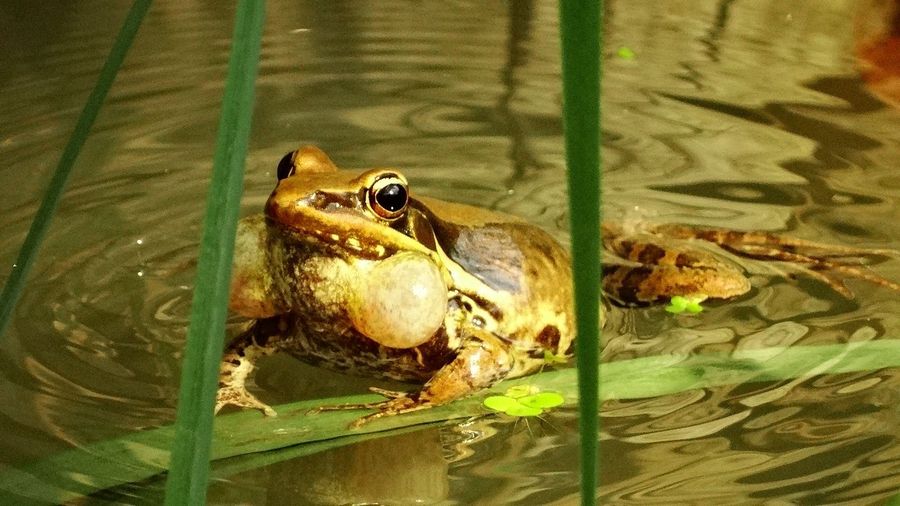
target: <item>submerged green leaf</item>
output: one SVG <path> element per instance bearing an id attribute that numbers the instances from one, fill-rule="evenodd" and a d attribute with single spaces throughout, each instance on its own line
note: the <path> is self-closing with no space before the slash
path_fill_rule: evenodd
<path id="1" fill-rule="evenodd" d="M 600 400 L 645 398 L 725 385 L 900 367 L 900 340 L 883 339 L 840 344 L 746 349 L 730 354 L 682 356 L 674 355 L 651 356 L 602 364 L 604 378 L 600 393 Z M 475 396 L 431 409 L 380 419 L 353 431 L 346 427 L 366 411 L 333 411 L 310 415 L 307 411 L 318 406 L 376 401 L 380 396 L 366 395 L 304 401 L 275 407 L 280 416 L 267 418 L 252 410 L 216 416 L 211 459 L 218 461 L 293 446 L 292 450 L 252 461 L 270 463 L 277 459 L 360 440 L 377 433 L 486 414 L 483 396 Z M 0 470 L 0 504 L 20 504 L 27 502 L 63 503 L 117 485 L 146 479 L 166 471 L 174 430 L 169 426 L 136 433 L 53 455 L 26 465 Z M 503 382 L 484 393 L 501 397 L 512 387 L 537 387 L 544 393 L 559 392 L 569 406 L 578 396 L 575 369 L 563 369 Z M 236 470 L 248 468 L 231 460 Z M 224 470 L 216 476 L 227 476 Z"/>

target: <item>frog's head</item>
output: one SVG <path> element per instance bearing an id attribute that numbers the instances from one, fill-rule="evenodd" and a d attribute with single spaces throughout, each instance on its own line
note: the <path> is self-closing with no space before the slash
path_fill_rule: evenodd
<path id="1" fill-rule="evenodd" d="M 278 184 L 266 203 L 265 214 L 275 224 L 309 239 L 343 250 L 350 256 L 375 260 L 387 258 L 403 251 L 432 254 L 433 236 L 428 228 L 412 226 L 422 216 L 410 209 L 409 184 L 403 174 L 394 169 L 375 169 L 359 172 L 339 170 L 326 154 L 317 148 L 306 146 L 284 156 L 277 168 Z"/>
<path id="2" fill-rule="evenodd" d="M 311 246 L 317 258 L 325 260 L 323 264 L 308 262 L 306 269 L 317 269 L 311 278 L 326 282 L 315 290 L 329 293 L 325 298 L 342 300 L 353 326 L 360 332 L 383 345 L 396 348 L 409 348 L 426 342 L 443 323 L 447 308 L 447 298 L 450 276 L 435 249 L 434 233 L 425 216 L 410 205 L 409 186 L 405 177 L 395 169 L 373 169 L 361 173 L 339 170 L 326 154 L 314 147 L 304 147 L 284 156 L 277 167 L 278 184 L 266 203 L 265 213 L 269 223 L 290 236 Z"/>

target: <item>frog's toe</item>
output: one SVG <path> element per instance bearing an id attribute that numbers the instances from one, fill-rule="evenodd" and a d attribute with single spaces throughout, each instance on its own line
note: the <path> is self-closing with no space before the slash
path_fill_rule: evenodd
<path id="1" fill-rule="evenodd" d="M 416 397 L 403 392 L 383 391 L 379 389 L 372 389 L 376 392 L 389 398 L 387 400 L 369 403 L 347 404 L 323 406 L 310 410 L 309 415 L 326 411 L 366 409 L 375 410 L 375 412 L 360 418 L 349 425 L 350 429 L 356 429 L 376 419 L 424 409 L 431 407 L 432 403 L 420 400 Z"/>
<path id="2" fill-rule="evenodd" d="M 360 418 L 349 425 L 350 429 L 357 429 L 370 422 L 379 418 L 401 414 L 433 407 L 431 403 L 421 401 L 405 395 L 402 397 L 393 398 L 379 403 L 369 407 L 376 410 L 375 412 Z"/>
<path id="3" fill-rule="evenodd" d="M 225 387 L 219 389 L 215 407 L 216 415 L 224 406 L 231 405 L 242 408 L 259 410 L 266 416 L 272 417 L 277 415 L 276 411 L 268 405 L 259 400 L 245 389 L 240 389 Z"/>
<path id="4" fill-rule="evenodd" d="M 377 387 L 369 387 L 369 390 L 388 399 L 396 399 L 405 397 L 409 396 L 407 392 L 399 391 L 395 391 L 384 389 Z"/>
<path id="5" fill-rule="evenodd" d="M 393 401 L 397 401 L 401 399 L 407 398 L 409 394 L 407 392 L 387 390 L 376 387 L 368 387 L 371 392 L 384 396 L 388 400 L 365 403 L 354 403 L 322 406 L 311 409 L 307 414 L 314 414 L 326 411 L 348 410 L 369 409 L 381 409 L 381 407 Z"/>
<path id="6" fill-rule="evenodd" d="M 364 409 L 372 409 L 376 408 L 385 401 L 377 401 L 379 402 L 365 403 L 352 403 L 320 406 L 309 410 L 306 414 L 315 414 L 327 411 L 355 410 Z"/>

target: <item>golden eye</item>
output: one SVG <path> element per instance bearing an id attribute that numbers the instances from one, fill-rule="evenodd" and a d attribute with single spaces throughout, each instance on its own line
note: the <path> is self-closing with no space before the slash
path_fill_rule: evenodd
<path id="1" fill-rule="evenodd" d="M 405 212 L 408 201 L 408 191 L 406 181 L 394 174 L 389 173 L 382 176 L 373 183 L 369 189 L 368 194 L 368 205 L 373 212 L 380 217 L 387 220 L 393 220 L 398 218 Z"/>

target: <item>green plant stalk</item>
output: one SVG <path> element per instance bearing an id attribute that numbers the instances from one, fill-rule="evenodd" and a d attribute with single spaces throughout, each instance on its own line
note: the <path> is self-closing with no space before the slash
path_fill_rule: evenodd
<path id="1" fill-rule="evenodd" d="M 135 0 L 114 43 L 95 85 L 78 119 L 74 130 L 66 146 L 48 185 L 47 192 L 35 216 L 0 296 L 0 339 L 4 335 L 27 278 L 59 203 L 69 177 L 80 152 L 98 115 L 100 109 L 114 81 L 118 71 L 153 0 Z"/>
<path id="2" fill-rule="evenodd" d="M 597 459 L 599 422 L 597 413 L 599 382 L 598 356 L 599 352 L 600 230 L 600 58 L 601 12 L 602 0 L 559 0 L 563 88 L 563 114 L 568 175 L 570 225 L 572 236 L 572 254 L 577 332 L 577 345 L 576 352 L 580 396 L 581 474 L 581 492 L 582 504 L 593 505 L 595 501 L 598 468 Z"/>
<path id="3" fill-rule="evenodd" d="M 205 504 L 218 369 L 222 354 L 234 243 L 253 106 L 254 84 L 257 73 L 265 8 L 265 0 L 238 0 L 232 48 L 226 81 L 209 193 L 191 316 L 183 365 L 170 471 L 166 486 L 166 505 Z"/>

